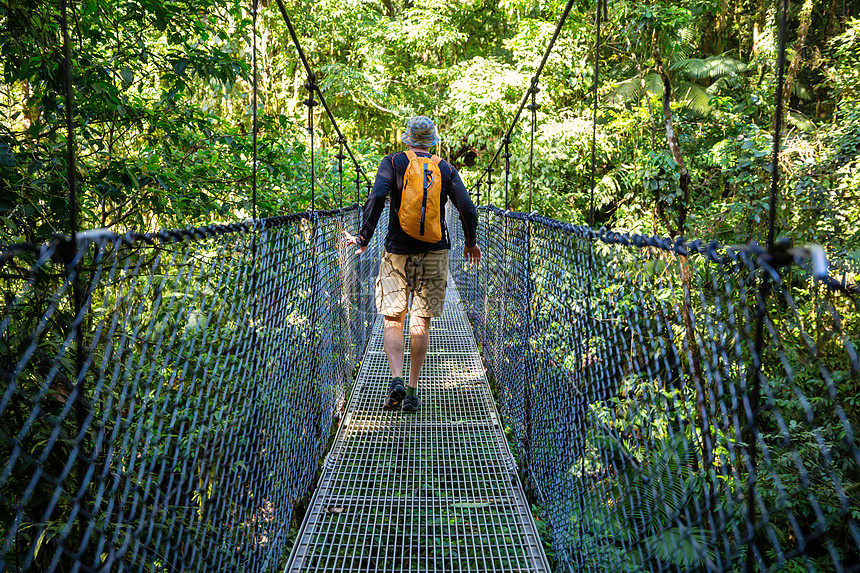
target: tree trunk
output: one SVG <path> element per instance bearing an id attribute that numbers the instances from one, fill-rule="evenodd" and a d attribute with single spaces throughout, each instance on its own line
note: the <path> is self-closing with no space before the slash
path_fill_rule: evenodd
<path id="1" fill-rule="evenodd" d="M 649 116 L 650 134 L 651 150 L 656 149 L 656 137 L 657 127 L 654 118 L 654 114 L 652 102 L 650 97 L 650 93 L 647 88 L 644 74 L 640 72 L 640 78 L 641 86 L 645 95 Z"/>
<path id="2" fill-rule="evenodd" d="M 831 0 L 830 7 L 828 12 L 827 23 L 825 27 L 825 38 L 829 39 L 836 35 L 838 35 L 841 30 L 839 30 L 839 20 L 837 11 L 838 5 L 837 0 Z"/>
<path id="3" fill-rule="evenodd" d="M 24 118 L 23 122 L 26 128 L 29 129 L 31 125 L 38 122 L 40 117 L 41 112 L 39 106 L 31 105 L 29 101 L 32 94 L 29 80 L 26 79 L 22 81 L 21 91 L 22 109 Z"/>
<path id="4" fill-rule="evenodd" d="M 695 328 L 691 293 L 694 271 L 687 256 L 677 255 L 682 277 L 683 301 L 683 320 L 690 363 L 691 375 L 696 392 L 696 400 L 702 452 L 703 470 L 707 472 L 713 467 L 713 437 L 709 422 L 708 409 L 708 394 L 702 368 Z M 663 84 L 662 104 L 668 145 L 680 172 L 680 185 L 683 195 L 682 200 L 675 202 L 677 216 L 675 234 L 683 236 L 689 206 L 690 194 L 689 190 L 690 176 L 685 164 L 680 146 L 675 133 L 670 104 L 672 91 L 671 80 L 660 56 L 655 50 L 654 59 Z M 709 483 L 706 498 L 706 510 L 711 511 L 713 499 L 713 484 Z M 671 227 L 668 232 L 673 233 Z"/>
<path id="5" fill-rule="evenodd" d="M 722 54 L 725 50 L 726 31 L 728 26 L 729 11 L 730 7 L 728 0 L 722 0 L 721 5 L 720 12 L 717 19 L 716 44 L 717 45 L 716 54 Z"/>
<path id="6" fill-rule="evenodd" d="M 758 51 L 758 38 L 765 24 L 764 19 L 767 13 L 765 0 L 758 0 L 756 4 L 756 10 L 752 29 L 751 48 L 751 55 L 749 59 L 750 60 L 754 59 Z"/>
<path id="7" fill-rule="evenodd" d="M 794 54 L 791 62 L 786 74 L 782 94 L 784 105 L 787 107 L 790 101 L 793 81 L 797 76 L 802 58 L 801 54 L 805 45 L 805 41 L 810 27 L 813 4 L 813 0 L 804 0 L 800 15 L 800 21 L 798 29 L 797 39 L 794 44 Z"/>
<path id="8" fill-rule="evenodd" d="M 672 91 L 671 81 L 661 58 L 659 54 L 655 53 L 655 63 L 663 84 L 662 105 L 668 146 L 677 165 L 680 177 L 680 185 L 683 197 L 677 211 L 677 234 L 683 234 L 688 210 L 690 176 L 685 164 L 679 142 L 675 133 L 670 103 Z"/>

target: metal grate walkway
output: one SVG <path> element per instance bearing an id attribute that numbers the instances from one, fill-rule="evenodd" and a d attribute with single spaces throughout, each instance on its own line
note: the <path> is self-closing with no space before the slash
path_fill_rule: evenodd
<path id="1" fill-rule="evenodd" d="M 501 426 L 473 335 L 453 280 L 449 277 L 444 315 L 432 321 L 428 354 L 419 382 L 420 410 L 414 414 L 381 411 L 390 376 L 382 345 L 382 317 L 377 319 L 346 413 L 287 566 L 287 571 L 481 571 L 550 571 Z M 409 340 L 407 327 L 404 372 L 409 372 Z"/>

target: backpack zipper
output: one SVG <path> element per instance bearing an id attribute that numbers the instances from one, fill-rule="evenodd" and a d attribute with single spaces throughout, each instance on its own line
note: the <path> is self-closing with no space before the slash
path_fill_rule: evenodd
<path id="1" fill-rule="evenodd" d="M 432 173 L 428 168 L 426 162 L 424 165 L 423 197 L 420 220 L 420 235 L 424 237 L 425 231 L 425 224 L 426 210 L 428 195 L 428 191 L 429 187 L 432 183 Z"/>

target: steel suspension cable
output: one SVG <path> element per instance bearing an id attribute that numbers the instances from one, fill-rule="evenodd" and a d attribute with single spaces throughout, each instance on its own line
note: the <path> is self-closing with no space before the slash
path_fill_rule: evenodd
<path id="1" fill-rule="evenodd" d="M 336 157 L 338 161 L 339 189 L 339 208 L 343 209 L 343 161 L 346 157 L 343 153 L 343 147 L 346 142 L 343 138 L 338 138 L 338 153 Z"/>
<path id="2" fill-rule="evenodd" d="M 536 95 L 539 89 L 536 85 L 532 85 L 530 89 L 531 93 L 531 102 L 528 106 L 528 108 L 531 112 L 531 129 L 529 155 L 529 185 L 528 208 L 528 212 L 533 211 L 533 168 L 534 146 L 534 142 L 536 127 L 536 114 L 540 106 L 536 102 Z"/>
<path id="3" fill-rule="evenodd" d="M 319 97 L 319 101 L 327 115 L 338 137 L 345 139 L 325 99 L 316 82 L 316 76 L 311 68 L 288 14 L 285 6 L 282 0 L 276 0 L 280 12 L 287 26 L 289 33 L 298 53 L 301 62 L 309 78 L 313 78 L 313 82 L 314 89 Z M 357 170 L 364 179 L 367 185 L 370 185 L 370 180 L 351 149 L 348 144 L 345 144 L 345 148 L 348 154 L 355 165 Z"/>
<path id="4" fill-rule="evenodd" d="M 780 176 L 779 169 L 779 153 L 784 104 L 783 97 L 783 92 L 785 80 L 784 75 L 787 28 L 787 22 L 788 0 L 780 0 L 780 14 L 777 67 L 777 90 L 775 96 L 776 107 L 775 111 L 772 159 L 772 177 L 769 204 L 768 227 L 767 245 L 769 250 L 773 249 L 775 240 L 775 227 L 779 180 Z"/>
<path id="5" fill-rule="evenodd" d="M 491 168 L 506 147 L 505 139 L 509 142 L 513 131 L 527 105 L 531 92 L 532 88 L 537 86 L 540 77 L 550 54 L 560 34 L 564 24 L 574 3 L 574 0 L 568 0 L 568 1 L 558 21 L 552 37 L 532 78 L 529 87 L 523 96 L 513 119 L 503 138 L 500 145 L 496 150 L 489 164 Z M 483 172 L 478 181 L 483 179 L 484 174 Z"/>
<path id="6" fill-rule="evenodd" d="M 593 117 L 591 151 L 590 195 L 588 219 L 588 227 L 594 229 L 594 200 L 596 161 L 596 131 L 598 104 L 599 57 L 601 44 L 600 39 L 602 7 L 601 0 L 597 0 L 596 6 L 595 27 L 596 38 L 594 50 L 593 107 Z M 585 320 L 589 322 L 587 330 L 592 331 L 592 300 L 594 292 L 593 280 L 594 272 L 594 241 L 588 241 L 588 265 L 589 269 L 586 296 L 586 311 Z M 591 351 L 591 337 L 586 336 L 584 346 L 586 361 L 590 361 Z M 582 455 L 581 460 L 581 470 L 584 474 L 586 470 L 586 456 Z M 578 525 L 581 540 L 583 524 L 580 519 Z M 581 448 L 585 449 L 586 445 L 582 443 Z"/>
<path id="7" fill-rule="evenodd" d="M 308 91 L 308 98 L 302 103 L 308 107 L 308 131 L 310 138 L 310 173 L 311 195 L 311 210 L 315 211 L 315 191 L 316 183 L 315 160 L 314 137 L 314 128 L 313 121 L 314 119 L 313 108 L 318 104 L 313 97 L 317 90 L 316 78 L 314 74 L 310 72 L 305 86 Z"/>
<path id="8" fill-rule="evenodd" d="M 503 156 L 505 160 L 505 179 L 504 202 L 504 207 L 507 211 L 509 207 L 509 200 L 508 196 L 510 176 L 510 159 L 512 155 L 509 150 L 510 139 L 506 137 L 503 141 L 504 150 L 505 152 Z"/>
<path id="9" fill-rule="evenodd" d="M 758 424 L 761 396 L 761 370 L 763 361 L 762 354 L 764 347 L 764 322 L 767 311 L 767 302 L 771 289 L 771 283 L 767 271 L 761 275 L 759 283 L 755 329 L 753 364 L 749 405 L 747 437 L 745 441 L 750 444 L 748 467 L 747 520 L 751 520 L 756 511 L 756 493 L 758 448 L 757 444 L 759 437 Z M 767 247 L 769 255 L 773 253 L 775 238 L 775 224 L 779 177 L 778 159 L 779 153 L 783 110 L 784 68 L 786 45 L 788 0 L 778 0 L 779 26 L 777 64 L 777 77 L 775 97 L 775 108 L 772 162 L 772 178 L 769 202 Z M 761 551 L 756 542 L 756 528 L 748 523 L 749 549 L 746 556 L 745 571 L 751 573 L 756 569 L 756 553 Z"/>
<path id="10" fill-rule="evenodd" d="M 75 378 L 71 395 L 74 399 L 73 408 L 79 437 L 84 433 L 85 423 L 89 409 L 85 397 L 84 355 L 86 351 L 83 336 L 81 312 L 84 304 L 83 286 L 81 282 L 80 255 L 77 241 L 79 228 L 79 199 L 77 194 L 74 113 L 74 97 L 70 40 L 68 28 L 68 11 L 67 0 L 60 0 L 61 17 L 63 69 L 63 85 L 65 100 L 65 114 L 67 133 L 67 156 L 66 175 L 69 192 L 69 202 L 71 241 L 72 254 L 66 264 L 68 269 L 74 269 L 74 276 L 72 284 L 72 300 L 74 315 L 71 325 L 74 343 L 73 352 L 77 374 Z M 78 490 L 75 494 L 75 505 L 83 505 L 86 497 L 87 454 L 80 452 L 76 468 L 77 472 Z M 82 519 L 78 528 L 79 544 L 82 548 L 87 548 L 87 529 L 85 523 Z M 86 549 L 85 556 L 91 552 Z"/>
<path id="11" fill-rule="evenodd" d="M 355 186 L 355 203 L 358 204 L 360 203 L 360 192 L 361 172 L 360 168 L 356 163 L 355 170 L 355 180 L 354 178 Z"/>
<path id="12" fill-rule="evenodd" d="M 597 9 L 595 29 L 596 35 L 594 59 L 594 74 L 592 94 L 593 96 L 593 119 L 591 149 L 590 190 L 590 197 L 588 223 L 589 227 L 594 227 L 594 200 L 595 184 L 596 162 L 596 131 L 598 107 L 599 58 L 601 43 L 601 13 L 602 9 L 601 0 L 597 0 Z"/>
<path id="13" fill-rule="evenodd" d="M 258 168 L 257 164 L 258 160 L 258 71 L 257 48 L 257 34 L 258 0 L 254 0 L 252 4 L 252 87 L 253 96 L 252 113 L 252 148 L 252 219 L 257 220 L 257 178 Z"/>

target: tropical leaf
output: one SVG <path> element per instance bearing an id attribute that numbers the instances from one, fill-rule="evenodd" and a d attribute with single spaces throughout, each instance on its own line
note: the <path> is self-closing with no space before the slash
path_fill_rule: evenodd
<path id="1" fill-rule="evenodd" d="M 645 539 L 645 544 L 652 556 L 665 563 L 669 563 L 686 570 L 703 565 L 706 561 L 714 561 L 714 555 L 713 550 L 709 548 L 707 532 L 703 529 L 694 527 L 677 526 L 663 531 Z"/>
<path id="2" fill-rule="evenodd" d="M 708 115 L 713 109 L 709 102 L 712 96 L 705 89 L 698 85 L 693 83 L 684 82 L 677 87 L 676 96 L 677 101 L 681 102 L 687 109 L 701 115 Z"/>
<path id="3" fill-rule="evenodd" d="M 706 88 L 705 89 L 709 95 L 713 96 L 718 95 L 721 91 L 730 87 L 728 82 L 726 78 L 719 78 Z"/>
<path id="4" fill-rule="evenodd" d="M 789 111 L 786 117 L 787 122 L 796 127 L 800 130 L 807 133 L 814 132 L 816 128 L 815 124 L 806 116 L 799 112 L 793 111 Z"/>
<path id="5" fill-rule="evenodd" d="M 641 85 L 641 77 L 637 75 L 621 82 L 617 83 L 608 96 L 610 103 L 619 103 L 637 101 L 643 97 L 643 91 Z"/>
<path id="6" fill-rule="evenodd" d="M 812 95 L 806 85 L 796 79 L 792 83 L 791 94 L 803 100 L 808 101 L 812 99 Z"/>
<path id="7" fill-rule="evenodd" d="M 662 79 L 659 74 L 655 73 L 648 73 L 645 78 L 646 85 L 649 92 L 656 96 L 661 96 L 663 91 Z"/>
<path id="8" fill-rule="evenodd" d="M 673 59 L 680 59 L 689 58 L 695 49 L 696 43 L 696 36 L 695 32 L 692 28 L 686 27 L 679 31 L 679 35 L 682 41 L 676 43 L 673 47 L 672 53 Z"/>
<path id="9" fill-rule="evenodd" d="M 747 64 L 735 58 L 725 55 L 708 57 L 704 59 L 698 58 L 688 58 L 677 61 L 670 66 L 670 70 L 676 71 L 684 74 L 694 80 L 711 79 L 734 75 L 744 72 L 747 68 Z"/>

